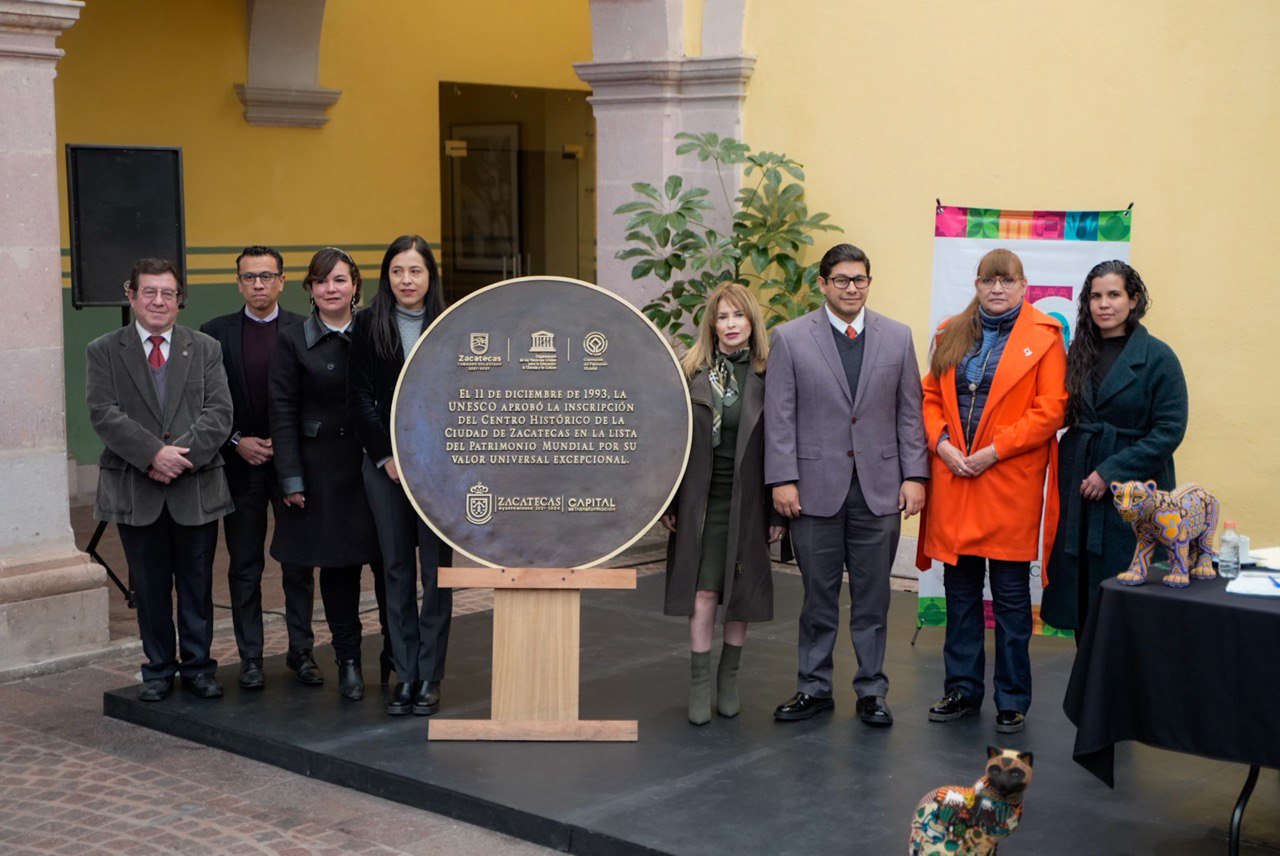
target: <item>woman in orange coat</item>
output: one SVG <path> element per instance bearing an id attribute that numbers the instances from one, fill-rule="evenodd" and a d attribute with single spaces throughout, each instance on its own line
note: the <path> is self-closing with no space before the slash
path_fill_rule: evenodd
<path id="1" fill-rule="evenodd" d="M 928 568 L 930 558 L 944 563 L 947 615 L 944 655 L 946 669 L 945 696 L 929 710 L 930 721 L 946 722 L 977 712 L 983 702 L 985 672 L 983 586 L 989 568 L 996 627 L 995 697 L 998 733 L 1020 732 L 1031 697 L 1029 642 L 1033 627 L 1029 578 L 1031 561 L 1037 559 L 1046 480 L 1056 472 L 1056 432 L 1063 426 L 1067 395 L 1065 388 L 1066 357 L 1060 323 L 1022 301 L 1027 284 L 1020 258 L 1006 249 L 996 249 L 978 263 L 975 300 L 941 327 L 935 341 L 930 373 L 923 380 L 924 416 L 931 461 L 930 493 L 919 539 L 918 566 Z M 1051 539 L 1057 523 L 1057 490 L 1051 484 L 1044 530 Z"/>

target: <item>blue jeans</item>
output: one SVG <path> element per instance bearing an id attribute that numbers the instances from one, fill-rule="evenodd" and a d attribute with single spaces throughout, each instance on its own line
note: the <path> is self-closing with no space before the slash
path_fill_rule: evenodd
<path id="1" fill-rule="evenodd" d="M 946 593 L 947 618 L 944 657 L 946 672 L 945 690 L 960 690 L 971 704 L 981 705 L 985 694 L 984 679 L 985 667 L 983 585 L 989 564 L 995 623 L 996 654 L 994 672 L 995 701 L 997 709 L 1026 713 L 1030 705 L 1032 685 L 1029 645 L 1033 624 L 1029 583 L 1030 563 L 987 559 L 975 556 L 960 556 L 956 565 L 945 565 L 944 582 Z"/>

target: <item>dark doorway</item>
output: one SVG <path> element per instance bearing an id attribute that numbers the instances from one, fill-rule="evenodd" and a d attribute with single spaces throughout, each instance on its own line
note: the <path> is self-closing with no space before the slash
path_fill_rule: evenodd
<path id="1" fill-rule="evenodd" d="M 486 285 L 517 276 L 552 275 L 595 281 L 595 178 L 594 119 L 584 91 L 441 82 L 440 87 L 440 123 L 442 138 L 442 266 L 447 301 L 452 302 Z"/>

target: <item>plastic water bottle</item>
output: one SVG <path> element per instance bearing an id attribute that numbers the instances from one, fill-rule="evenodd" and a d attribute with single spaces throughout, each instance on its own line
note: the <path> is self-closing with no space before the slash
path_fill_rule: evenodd
<path id="1" fill-rule="evenodd" d="M 1229 580 L 1237 578 L 1240 572 L 1240 538 L 1235 528 L 1235 522 L 1228 520 L 1225 524 L 1225 529 L 1220 539 L 1218 563 L 1218 573 L 1220 577 Z"/>

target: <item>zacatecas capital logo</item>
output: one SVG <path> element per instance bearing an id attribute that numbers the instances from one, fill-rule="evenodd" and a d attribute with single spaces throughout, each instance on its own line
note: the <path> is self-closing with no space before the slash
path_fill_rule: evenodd
<path id="1" fill-rule="evenodd" d="M 484 525 L 490 522 L 493 514 L 493 497 L 488 487 L 478 481 L 469 491 L 466 497 L 466 520 L 475 525 Z"/>

